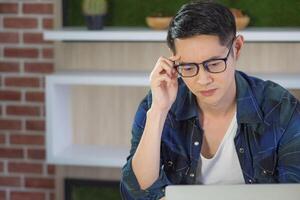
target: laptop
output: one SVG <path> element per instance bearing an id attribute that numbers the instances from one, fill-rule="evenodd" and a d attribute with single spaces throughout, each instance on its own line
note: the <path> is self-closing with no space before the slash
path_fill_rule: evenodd
<path id="1" fill-rule="evenodd" d="M 254 184 L 250 185 L 243 184 L 245 185 L 172 185 L 166 187 L 166 200 L 228 200 L 300 200 L 300 184 Z"/>

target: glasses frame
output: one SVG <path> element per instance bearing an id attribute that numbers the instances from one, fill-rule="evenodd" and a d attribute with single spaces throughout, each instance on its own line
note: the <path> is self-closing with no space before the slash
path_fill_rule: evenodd
<path id="1" fill-rule="evenodd" d="M 222 58 L 218 58 L 212 59 L 207 60 L 200 63 L 181 63 L 173 66 L 181 77 L 193 77 L 198 75 L 200 66 L 201 64 L 206 72 L 217 74 L 215 73 L 220 73 L 224 72 L 227 68 L 227 61 L 229 56 L 234 42 L 236 37 L 235 36 L 232 40 L 229 50 L 226 56 L 227 57 Z M 183 65 L 193 65 L 197 67 L 197 71 L 196 71 L 195 75 L 189 76 L 184 76 L 179 72 L 178 68 Z M 223 61 L 225 62 L 225 66 L 224 70 L 218 72 L 214 72 L 210 71 L 208 66 L 207 65 L 208 62 L 212 62 L 210 61 Z"/>

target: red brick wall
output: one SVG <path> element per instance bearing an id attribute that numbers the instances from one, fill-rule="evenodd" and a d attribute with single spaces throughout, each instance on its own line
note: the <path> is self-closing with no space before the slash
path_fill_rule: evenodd
<path id="1" fill-rule="evenodd" d="M 54 199 L 54 179 L 55 167 L 45 162 L 45 104 L 44 79 L 45 75 L 53 72 L 53 46 L 51 42 L 43 40 L 42 32 L 46 29 L 51 29 L 53 25 L 53 0 L 32 0 L 28 1 L 6 0 L 1 0 L 0 3 L 0 200 L 8 199 L 15 200 L 50 200 Z"/>

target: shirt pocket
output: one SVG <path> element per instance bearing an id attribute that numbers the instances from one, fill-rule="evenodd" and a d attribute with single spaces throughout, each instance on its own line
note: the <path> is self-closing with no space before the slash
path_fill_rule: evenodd
<path id="1" fill-rule="evenodd" d="M 189 167 L 188 160 L 184 156 L 176 154 L 177 153 L 172 153 L 165 159 L 164 159 L 162 167 L 164 171 L 170 182 L 171 182 L 174 184 L 181 184 L 188 171 Z"/>
<path id="2" fill-rule="evenodd" d="M 261 183 L 271 183 L 276 182 L 276 171 L 277 159 L 277 155 L 275 149 L 270 149 L 263 152 L 259 152 L 258 155 L 254 157 L 253 162 L 254 160 L 254 176 L 256 180 L 256 182 Z"/>

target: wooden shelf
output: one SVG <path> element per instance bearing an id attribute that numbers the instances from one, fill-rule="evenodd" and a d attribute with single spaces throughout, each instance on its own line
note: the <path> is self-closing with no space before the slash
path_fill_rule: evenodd
<path id="1" fill-rule="evenodd" d="M 118 147 L 107 145 L 103 146 L 83 145 L 79 145 L 73 144 L 73 132 L 71 103 L 72 91 L 72 87 L 86 85 L 95 86 L 127 86 L 132 87 L 136 86 L 141 87 L 149 86 L 148 73 L 132 72 L 134 73 L 124 72 L 62 72 L 46 76 L 46 115 L 47 131 L 46 135 L 47 163 L 66 165 L 98 166 L 111 167 L 122 167 L 129 152 L 129 147 Z"/>
<path id="2" fill-rule="evenodd" d="M 66 71 L 64 72 L 58 72 L 54 74 L 47 75 L 46 79 L 48 86 L 55 85 L 100 85 L 123 86 L 149 86 L 149 78 L 150 72 L 103 72 L 99 71 L 95 72 Z M 291 89 L 300 89 L 300 79 L 298 74 L 291 74 L 261 73 L 253 74 L 247 73 L 250 75 L 258 77 L 264 80 L 270 80 L 275 82 L 281 85 L 286 88 Z"/>
<path id="3" fill-rule="evenodd" d="M 70 104 L 71 98 L 71 86 L 86 85 L 111 86 L 149 87 L 149 72 L 94 72 L 60 72 L 46 76 L 46 115 L 47 131 L 46 136 L 47 160 L 49 163 L 66 165 L 101 166 L 110 167 L 121 167 L 125 162 L 126 155 L 128 155 L 129 149 L 125 147 L 99 146 L 87 146 L 77 145 L 72 143 L 72 133 L 71 114 L 72 112 Z M 256 76 L 266 80 L 271 80 L 280 84 L 284 87 L 291 89 L 300 89 L 300 82 L 299 75 L 289 74 L 256 74 Z"/>
<path id="4" fill-rule="evenodd" d="M 274 73 L 270 74 L 264 73 L 260 73 L 262 74 L 248 74 L 255 76 L 264 80 L 270 80 L 274 82 L 279 84 L 285 88 L 290 89 L 300 89 L 300 75 L 298 74 L 276 74 Z"/>
<path id="5" fill-rule="evenodd" d="M 85 29 L 68 29 L 45 31 L 44 34 L 44 39 L 54 41 L 107 41 L 142 42 L 140 41 L 149 42 L 162 42 L 166 41 L 167 31 L 159 31 L 153 30 L 146 28 L 137 28 L 115 27 L 113 28 L 106 28 L 100 31 L 89 31 Z M 300 28 L 249 28 L 236 33 L 241 34 L 244 36 L 246 42 L 300 42 Z"/>
<path id="6" fill-rule="evenodd" d="M 74 145 L 74 144 L 64 148 L 59 152 L 55 155 L 48 155 L 47 162 L 55 164 L 66 165 L 71 165 L 84 166 L 82 165 L 90 166 L 113 167 L 121 167 L 125 164 L 125 160 L 128 155 L 129 149 L 125 147 L 100 146 Z"/>
<path id="7" fill-rule="evenodd" d="M 149 86 L 149 76 L 150 72 L 94 72 L 90 72 L 70 71 L 67 72 L 58 72 L 54 74 L 47 76 L 47 83 L 50 85 L 60 84 L 63 85 L 98 85 L 125 86 Z"/>

